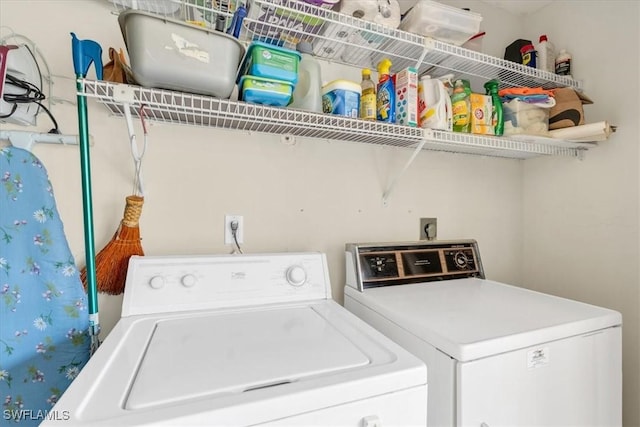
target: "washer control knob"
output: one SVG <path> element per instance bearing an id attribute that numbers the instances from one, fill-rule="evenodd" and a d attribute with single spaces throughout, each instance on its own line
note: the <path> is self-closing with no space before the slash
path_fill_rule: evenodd
<path id="1" fill-rule="evenodd" d="M 301 286 L 305 283 L 307 279 L 307 275 L 305 269 L 299 265 L 295 265 L 288 268 L 286 272 L 286 279 L 289 284 L 293 286 Z"/>
<path id="2" fill-rule="evenodd" d="M 197 282 L 197 278 L 192 274 L 185 274 L 181 279 L 181 284 L 185 287 L 189 288 L 194 286 Z"/>
<path id="3" fill-rule="evenodd" d="M 165 284 L 165 280 L 164 277 L 160 276 L 155 276 L 150 279 L 149 284 L 153 289 L 159 289 L 163 288 Z"/>

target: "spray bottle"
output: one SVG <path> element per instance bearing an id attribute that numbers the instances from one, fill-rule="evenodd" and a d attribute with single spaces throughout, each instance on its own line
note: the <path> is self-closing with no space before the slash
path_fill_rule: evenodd
<path id="1" fill-rule="evenodd" d="M 391 77 L 390 70 L 392 63 L 389 59 L 386 58 L 378 63 L 377 68 L 379 79 L 377 87 L 377 96 L 376 100 L 377 112 L 377 120 L 395 124 L 395 89 L 393 81 Z"/>
<path id="2" fill-rule="evenodd" d="M 503 135 L 504 131 L 504 127 L 503 108 L 500 97 L 498 93 L 499 89 L 499 81 L 494 79 L 485 83 L 484 86 L 487 95 L 491 96 L 492 102 L 492 123 L 494 130 L 494 134 L 498 136 Z"/>

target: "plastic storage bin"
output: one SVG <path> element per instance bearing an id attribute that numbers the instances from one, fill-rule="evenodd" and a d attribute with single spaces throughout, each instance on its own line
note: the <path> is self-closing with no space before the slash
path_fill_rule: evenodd
<path id="1" fill-rule="evenodd" d="M 323 112 L 354 118 L 358 118 L 359 116 L 361 88 L 360 84 L 346 80 L 335 80 L 323 86 L 322 91 L 323 93 L 322 98 Z"/>
<path id="2" fill-rule="evenodd" d="M 169 89 L 224 98 L 229 98 L 235 85 L 238 68 L 245 50 L 241 43 L 231 36 L 149 13 L 135 10 L 126 10 L 119 15 L 118 20 L 129 55 L 133 75 L 137 83 L 146 87 Z"/>
<path id="3" fill-rule="evenodd" d="M 289 104 L 293 93 L 294 85 L 289 82 L 254 76 L 244 75 L 239 82 L 239 87 L 240 99 L 244 101 L 259 104 L 274 106 L 285 106 Z"/>
<path id="4" fill-rule="evenodd" d="M 249 32 L 260 35 L 260 40 L 267 41 L 271 43 L 288 43 L 294 46 L 303 39 L 303 33 L 318 34 L 326 21 L 316 16 L 318 7 L 331 9 L 340 0 L 255 0 L 250 3 L 246 27 Z"/>
<path id="5" fill-rule="evenodd" d="M 552 97 L 548 103 L 529 103 L 523 102 L 518 99 L 513 99 L 508 102 L 503 102 L 504 132 L 504 136 L 522 134 L 531 135 L 548 136 L 549 110 L 556 104 Z"/>
<path id="6" fill-rule="evenodd" d="M 440 40 L 444 42 L 460 46 L 479 32 L 482 15 L 428 0 L 419 0 L 415 6 L 405 15 L 400 25 L 400 29 Z"/>
<path id="7" fill-rule="evenodd" d="M 295 85 L 298 79 L 298 67 L 301 56 L 299 52 L 262 42 L 256 41 L 249 46 L 241 68 L 240 75 L 249 75 L 271 79 L 275 79 L 290 82 Z"/>

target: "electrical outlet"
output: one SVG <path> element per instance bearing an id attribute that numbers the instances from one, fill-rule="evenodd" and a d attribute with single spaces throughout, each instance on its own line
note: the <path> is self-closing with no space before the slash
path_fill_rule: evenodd
<path id="1" fill-rule="evenodd" d="M 437 218 L 420 218 L 420 240 L 435 240 L 437 236 Z"/>
<path id="2" fill-rule="evenodd" d="M 233 237 L 232 228 L 232 222 L 237 221 L 238 226 L 236 231 L 236 235 L 237 243 L 239 244 L 243 243 L 244 229 L 243 216 L 239 215 L 225 215 L 224 228 L 224 244 L 234 244 L 235 242 Z"/>

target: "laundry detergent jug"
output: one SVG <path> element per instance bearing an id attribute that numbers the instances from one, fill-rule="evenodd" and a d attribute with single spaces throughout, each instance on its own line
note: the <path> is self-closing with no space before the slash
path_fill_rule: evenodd
<path id="1" fill-rule="evenodd" d="M 431 79 L 430 76 L 422 76 L 418 85 L 418 106 L 419 126 L 423 128 L 437 129 L 441 130 L 452 131 L 452 108 L 451 99 L 445 87 L 444 82 L 438 79 Z"/>

